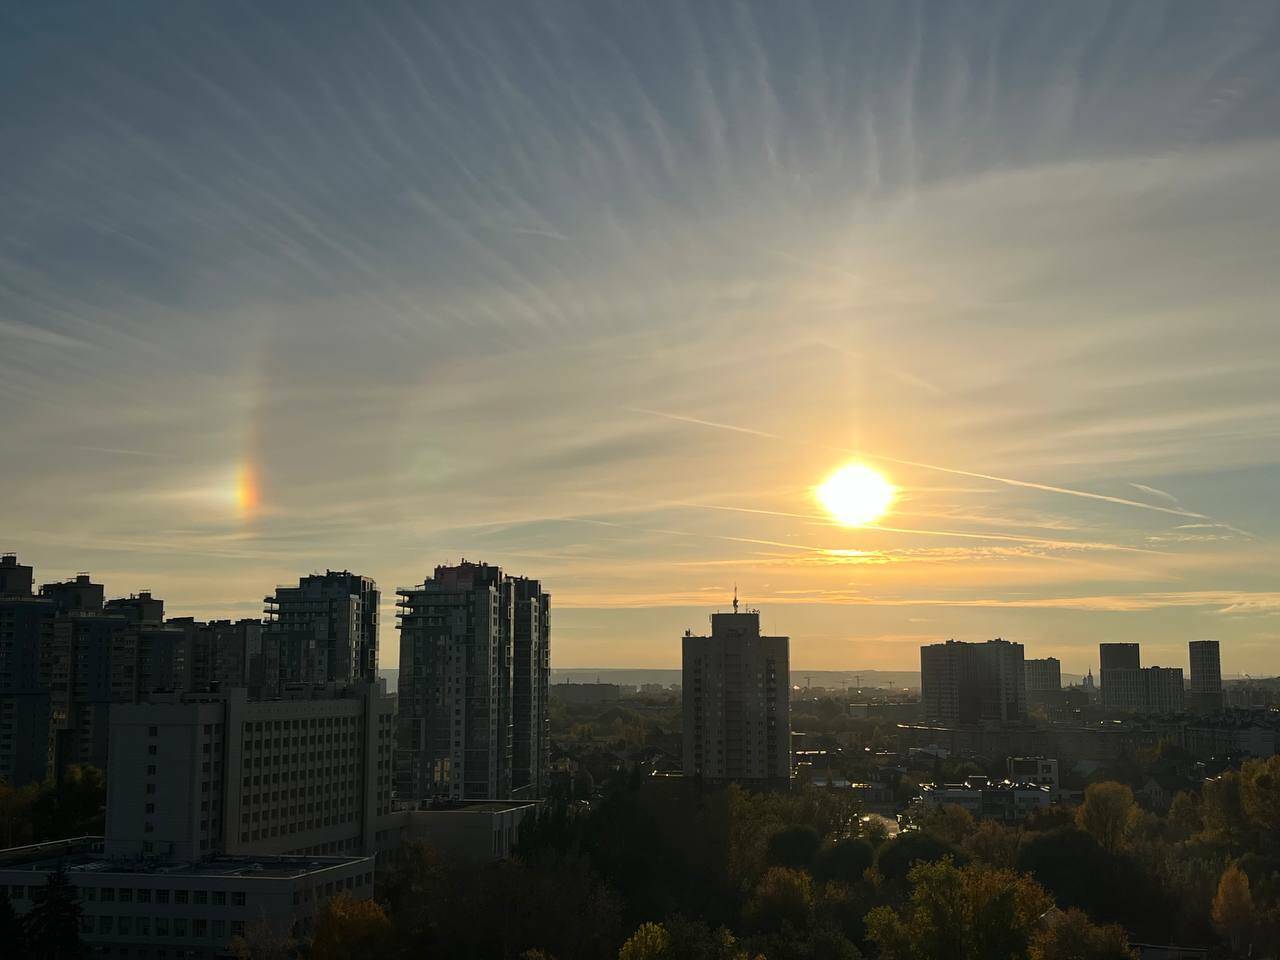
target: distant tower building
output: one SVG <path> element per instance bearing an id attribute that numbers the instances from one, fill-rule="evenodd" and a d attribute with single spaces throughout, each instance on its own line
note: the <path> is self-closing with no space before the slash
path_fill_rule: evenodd
<path id="1" fill-rule="evenodd" d="M 1181 668 L 1152 667 L 1142 668 L 1140 664 L 1140 649 L 1137 643 L 1101 643 L 1100 648 L 1100 669 L 1101 705 L 1111 711 L 1163 714 L 1182 713 L 1185 704 L 1183 672 Z"/>
<path id="2" fill-rule="evenodd" d="M 758 611 L 739 612 L 735 594 L 734 612 L 711 615 L 711 636 L 694 636 L 687 631 L 683 639 L 682 685 L 683 707 L 683 768 L 685 775 L 712 781 L 735 781 L 764 786 L 787 786 L 791 778 L 789 637 L 761 636 Z"/>
<path id="3" fill-rule="evenodd" d="M 1189 642 L 1190 665 L 1190 688 L 1191 706 L 1197 713 L 1212 713 L 1220 711 L 1223 705 L 1223 693 L 1219 642 L 1215 640 L 1200 640 Z"/>
<path id="4" fill-rule="evenodd" d="M 548 689 L 550 656 L 549 598 L 538 581 L 506 576 L 499 567 L 465 561 L 455 566 L 439 566 L 423 584 L 398 590 L 400 614 L 399 724 L 397 734 L 397 792 L 401 799 L 529 799 L 544 796 L 549 777 L 549 734 Z"/>
<path id="5" fill-rule="evenodd" d="M 948 723 L 972 724 L 986 722 L 1012 723 L 1026 720 L 1026 689 L 1024 651 L 1022 644 L 997 639 L 983 643 L 950 641 L 921 647 L 921 688 L 923 713 L 926 719 Z"/>
<path id="6" fill-rule="evenodd" d="M 1091 666 L 1090 666 L 1086 675 L 1082 680 L 1082 687 L 1083 689 L 1092 693 L 1095 689 L 1095 681 L 1092 672 Z"/>
<path id="7" fill-rule="evenodd" d="M 268 619 L 264 630 L 271 644 L 279 647 L 281 682 L 322 683 L 331 682 L 344 683 L 375 682 L 377 677 L 378 616 L 380 594 L 373 579 L 342 571 L 328 571 L 324 574 L 300 578 L 298 587 L 278 586 L 275 595 L 264 598 Z"/>

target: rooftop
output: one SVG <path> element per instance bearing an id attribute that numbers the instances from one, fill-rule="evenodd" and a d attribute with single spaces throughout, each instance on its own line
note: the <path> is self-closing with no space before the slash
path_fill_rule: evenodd
<path id="1" fill-rule="evenodd" d="M 341 856 L 307 857 L 273 856 L 218 856 L 200 861 L 165 861 L 150 859 L 108 859 L 102 852 L 102 837 L 84 837 L 71 840 L 0 850 L 0 869 L 47 873 L 61 864 L 74 884 L 78 875 L 91 874 L 142 876 L 277 879 L 296 878 L 331 868 L 360 862 L 368 858 Z"/>

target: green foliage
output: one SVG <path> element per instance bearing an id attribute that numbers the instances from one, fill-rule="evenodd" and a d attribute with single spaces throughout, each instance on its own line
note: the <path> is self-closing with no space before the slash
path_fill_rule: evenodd
<path id="1" fill-rule="evenodd" d="M 15 788 L 0 780 L 0 845 L 16 846 L 89 835 L 101 835 L 104 827 L 103 811 L 106 797 L 105 782 L 102 772 L 93 767 L 72 765 L 64 771 L 61 783 L 56 784 L 52 781 Z"/>
<path id="2" fill-rule="evenodd" d="M 1137 808 L 1132 789 L 1123 784 L 1110 781 L 1092 784 L 1086 789 L 1084 801 L 1077 810 L 1077 824 L 1092 836 L 1107 853 L 1116 853 L 1123 846 L 1127 834 L 1137 815 Z"/>
<path id="3" fill-rule="evenodd" d="M 919 825 L 922 830 L 943 842 L 952 845 L 958 845 L 977 828 L 974 817 L 962 807 L 952 804 L 943 804 L 927 809 L 919 820 Z"/>
<path id="4" fill-rule="evenodd" d="M 769 838 L 767 848 L 767 862 L 772 865 L 799 868 L 809 867 L 822 844 L 822 839 L 811 825 L 803 824 L 780 829 Z"/>
<path id="5" fill-rule="evenodd" d="M 935 862 L 949 856 L 958 862 L 964 859 L 954 847 L 923 831 L 909 831 L 901 834 L 881 846 L 877 852 L 876 867 L 886 881 L 905 880 L 912 866 L 918 862 Z"/>
<path id="6" fill-rule="evenodd" d="M 860 838 L 847 838 L 822 848 L 814 861 L 813 868 L 814 877 L 822 881 L 841 881 L 847 884 L 854 884 L 862 880 L 867 869 L 872 865 L 874 857 L 874 849 L 870 843 Z"/>
<path id="7" fill-rule="evenodd" d="M 1014 872 L 977 865 L 958 867 L 948 858 L 935 863 L 918 863 L 907 876 L 912 890 L 908 902 L 899 911 L 885 905 L 870 912 L 867 918 L 868 938 L 879 946 L 882 960 L 1018 960 L 1027 956 L 1039 917 L 1053 904 L 1051 898 L 1038 884 Z"/>

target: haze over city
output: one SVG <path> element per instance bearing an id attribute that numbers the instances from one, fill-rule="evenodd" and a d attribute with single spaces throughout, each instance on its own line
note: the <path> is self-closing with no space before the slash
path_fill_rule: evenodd
<path id="1" fill-rule="evenodd" d="M 793 669 L 917 669 L 922 643 L 1003 636 L 1079 675 L 1096 662 L 1099 641 L 1140 641 L 1151 663 L 1183 664 L 1190 639 L 1221 639 L 1224 673 L 1280 674 L 1280 336 L 1276 239 L 1280 225 L 1280 9 L 1271 4 L 981 7 L 896 5 L 510 4 L 348 6 L 27 5 L 0 14 L 0 398 L 0 542 L 51 581 L 87 569 L 115 595 L 150 588 L 173 616 L 255 617 L 274 586 L 326 567 L 354 569 L 380 583 L 388 638 L 396 590 L 463 556 L 537 578 L 554 599 L 554 667 L 679 667 L 681 633 L 740 595 L 771 633 L 790 635 Z M 383 642 L 380 666 L 397 666 L 397 643 Z"/>

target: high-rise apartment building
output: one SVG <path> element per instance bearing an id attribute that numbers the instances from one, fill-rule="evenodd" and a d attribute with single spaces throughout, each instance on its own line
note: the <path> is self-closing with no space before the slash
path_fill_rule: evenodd
<path id="1" fill-rule="evenodd" d="M 342 571 L 330 571 L 301 578 L 297 587 L 278 586 L 274 595 L 265 598 L 267 619 L 265 629 L 270 643 L 279 647 L 281 682 L 320 683 L 341 683 L 372 682 L 376 680 L 377 663 L 379 592 L 373 579 Z"/>
<path id="2" fill-rule="evenodd" d="M 442 798 L 488 800 L 537 798 L 545 792 L 549 756 L 547 691 L 550 656 L 549 598 L 538 581 L 506 576 L 499 567 L 465 561 L 455 566 L 440 566 L 420 585 L 399 590 L 400 649 L 397 787 L 400 799 Z"/>
<path id="3" fill-rule="evenodd" d="M 1024 674 L 1028 693 L 1050 693 L 1060 691 L 1062 687 L 1061 678 L 1061 664 L 1057 658 L 1050 657 L 1035 659 L 1024 659 Z"/>
<path id="4" fill-rule="evenodd" d="M 765 786 L 786 786 L 791 779 L 789 637 L 760 635 L 759 611 L 738 612 L 738 602 L 735 596 L 733 613 L 716 613 L 711 616 L 711 636 L 695 636 L 687 630 L 682 640 L 683 766 L 685 776 L 713 781 L 734 781 Z"/>
<path id="5" fill-rule="evenodd" d="M 44 779 L 48 773 L 49 725 L 50 704 L 48 687 L 41 675 L 41 652 L 50 639 L 56 609 L 53 600 L 33 595 L 33 568 L 18 563 L 16 554 L 0 556 L 0 779 L 16 787 Z"/>
<path id="6" fill-rule="evenodd" d="M 1220 711 L 1223 706 L 1223 691 L 1219 642 L 1215 640 L 1189 641 L 1190 669 L 1190 706 L 1198 713 L 1212 713 Z"/>
<path id="7" fill-rule="evenodd" d="M 372 683 L 349 688 L 299 688 L 283 699 L 252 701 L 242 687 L 216 693 L 152 698 L 149 702 L 116 706 L 112 713 L 107 812 L 107 855 L 189 861 L 217 854 L 294 855 L 377 854 L 380 832 L 391 825 L 393 722 L 391 704 Z"/>
<path id="8" fill-rule="evenodd" d="M 1182 713 L 1185 703 L 1183 672 L 1181 668 L 1141 667 L 1140 648 L 1137 643 L 1101 643 L 1100 648 L 1100 696 L 1102 707 L 1114 711 L 1162 714 Z"/>
<path id="9" fill-rule="evenodd" d="M 950 723 L 971 724 L 989 722 L 1008 723 L 1026 720 L 1026 690 L 1023 645 L 998 638 L 984 643 L 971 643 L 952 640 L 921 647 L 921 692 L 924 717 L 928 720 Z"/>

